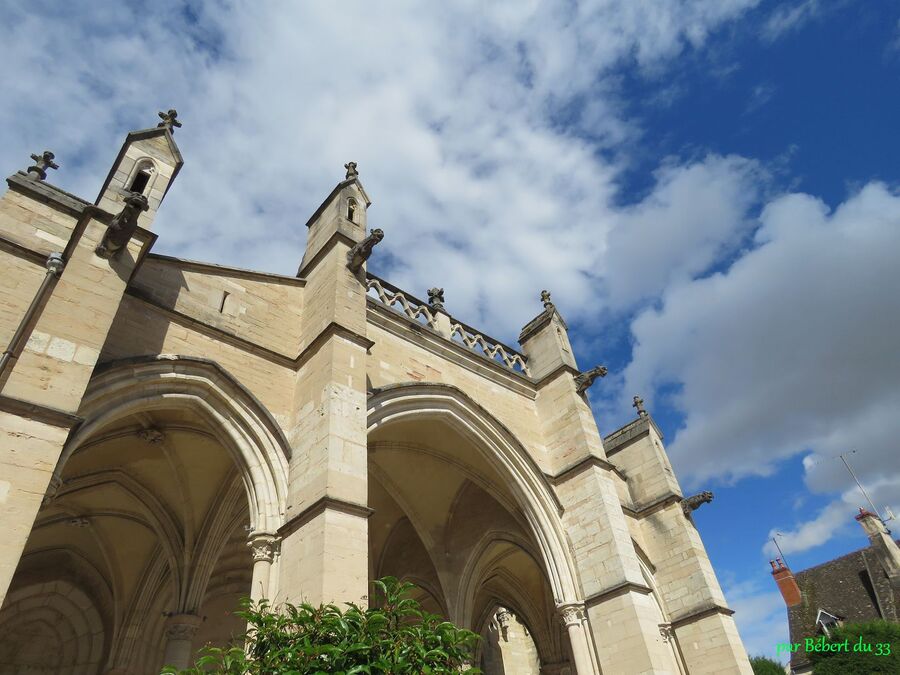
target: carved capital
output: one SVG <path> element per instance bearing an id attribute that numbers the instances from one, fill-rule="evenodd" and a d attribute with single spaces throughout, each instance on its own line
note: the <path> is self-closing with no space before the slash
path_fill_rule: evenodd
<path id="1" fill-rule="evenodd" d="M 560 619 L 565 626 L 568 627 L 575 625 L 581 625 L 585 618 L 584 605 L 579 603 L 571 603 L 557 607 Z"/>
<path id="2" fill-rule="evenodd" d="M 169 640 L 191 640 L 202 622 L 202 618 L 193 614 L 170 614 L 167 619 L 165 631 L 165 637 Z"/>
<path id="3" fill-rule="evenodd" d="M 668 643 L 675 638 L 675 632 L 670 623 L 664 623 L 659 625 L 659 631 L 664 643 Z"/>
<path id="4" fill-rule="evenodd" d="M 273 562 L 275 556 L 278 549 L 280 538 L 269 534 L 259 534 L 251 537 L 247 544 L 251 551 L 254 562 Z"/>

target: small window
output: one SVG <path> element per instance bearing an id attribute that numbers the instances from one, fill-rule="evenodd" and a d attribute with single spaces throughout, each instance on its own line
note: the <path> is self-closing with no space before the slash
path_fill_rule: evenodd
<path id="1" fill-rule="evenodd" d="M 351 197 L 348 201 L 347 215 L 347 219 L 352 222 L 356 222 L 357 201 Z"/>
<path id="2" fill-rule="evenodd" d="M 219 308 L 219 313 L 223 313 L 225 309 L 226 302 L 230 294 L 226 291 L 223 291 L 223 292 Z"/>
<path id="3" fill-rule="evenodd" d="M 830 637 L 830 629 L 836 626 L 842 625 L 843 621 L 840 617 L 834 615 L 822 609 L 819 609 L 816 620 L 816 625 L 821 632 Z"/>
<path id="4" fill-rule="evenodd" d="M 141 169 L 136 174 L 129 189 L 133 192 L 141 193 L 142 194 L 148 185 L 151 175 L 149 169 Z"/>

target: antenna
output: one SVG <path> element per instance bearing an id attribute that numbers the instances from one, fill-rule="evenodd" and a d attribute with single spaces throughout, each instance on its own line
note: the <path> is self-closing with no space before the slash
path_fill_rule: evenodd
<path id="1" fill-rule="evenodd" d="M 883 518 L 878 510 L 865 490 L 845 457 L 846 454 L 852 454 L 857 451 L 853 449 L 846 453 L 838 455 L 857 484 L 860 490 L 872 509 L 872 511 L 880 520 L 889 534 L 890 534 L 890 530 L 887 529 L 886 524 L 887 521 Z M 893 519 L 893 514 L 891 513 L 891 519 Z"/>
<path id="2" fill-rule="evenodd" d="M 775 537 L 781 537 L 785 536 L 781 533 L 776 531 L 774 536 L 771 538 L 774 544 L 780 555 L 781 559 L 788 568 L 789 566 L 786 559 Z"/>
<path id="3" fill-rule="evenodd" d="M 838 456 L 844 464 L 848 471 L 855 481 L 863 495 L 871 507 L 872 508 L 872 512 L 882 520 L 880 513 L 865 490 L 845 457 L 846 454 L 852 454 L 857 451 L 854 449 L 847 453 L 843 453 Z"/>

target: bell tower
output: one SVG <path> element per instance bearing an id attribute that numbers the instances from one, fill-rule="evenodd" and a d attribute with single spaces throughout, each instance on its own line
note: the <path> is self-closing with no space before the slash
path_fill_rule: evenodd
<path id="1" fill-rule="evenodd" d="M 95 204 L 106 211 L 115 214 L 120 212 L 133 192 L 145 196 L 149 208 L 138 217 L 138 225 L 146 229 L 150 229 L 156 213 L 170 186 L 183 164 L 183 159 L 173 137 L 175 129 L 182 126 L 175 109 L 158 113 L 162 121 L 154 128 L 133 131 L 129 133 L 101 189 Z"/>
<path id="2" fill-rule="evenodd" d="M 335 239 L 340 239 L 351 247 L 363 241 L 366 237 L 367 209 L 372 203 L 359 179 L 356 162 L 349 162 L 345 165 L 346 173 L 345 179 L 337 184 L 307 222 L 308 233 L 306 247 L 297 276 L 305 276 L 326 250 L 329 250 Z"/>

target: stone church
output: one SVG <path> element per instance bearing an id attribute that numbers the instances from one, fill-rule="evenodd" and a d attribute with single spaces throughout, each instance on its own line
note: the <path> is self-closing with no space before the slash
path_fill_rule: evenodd
<path id="1" fill-rule="evenodd" d="M 172 109 L 157 126 L 129 133 L 93 202 L 53 186 L 54 154 L 33 155 L 33 166 L 10 176 L 0 202 L 0 338 L 5 347 L 0 364 L 0 673 L 150 674 L 165 664 L 185 667 L 204 644 L 225 644 L 244 629 L 232 612 L 242 596 L 292 602 L 365 601 L 373 578 L 391 575 L 414 582 L 423 606 L 483 635 L 475 662 L 489 674 L 647 674 L 751 673 L 747 656 L 693 520 L 693 510 L 712 495 L 685 498 L 668 460 L 659 430 L 636 396 L 634 421 L 602 438 L 584 394 L 605 369 L 579 370 L 562 317 L 545 291 L 515 349 L 454 318 L 437 287 L 423 300 L 366 271 L 384 233 L 367 225 L 368 196 L 354 163 L 307 221 L 308 237 L 294 277 L 154 254 L 153 222 L 184 163 L 173 136 L 180 123 Z"/>

